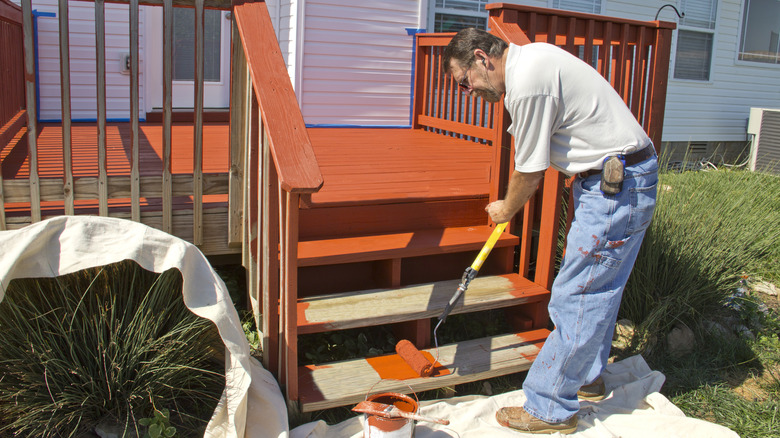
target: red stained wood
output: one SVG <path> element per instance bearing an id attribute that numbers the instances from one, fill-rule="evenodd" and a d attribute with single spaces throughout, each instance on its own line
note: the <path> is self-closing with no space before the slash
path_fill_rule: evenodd
<path id="1" fill-rule="evenodd" d="M 311 196 L 308 207 L 316 207 L 387 203 L 405 201 L 483 197 L 489 193 L 491 173 L 492 148 L 468 141 L 415 129 L 354 129 L 310 128 L 309 133 L 325 183 L 320 191 Z"/>
<path id="2" fill-rule="evenodd" d="M 98 176 L 97 124 L 93 123 L 74 123 L 72 127 L 72 136 L 73 172 L 74 178 Z M 64 175 L 62 157 L 62 127 L 58 124 L 45 123 L 40 125 L 37 139 L 39 176 L 43 178 L 60 178 Z M 109 176 L 129 176 L 131 168 L 130 127 L 129 123 L 112 123 L 107 125 L 106 146 L 107 171 Z M 228 125 L 224 123 L 204 124 L 203 173 L 227 173 L 229 169 L 229 160 Z M 162 155 L 162 124 L 142 124 L 140 128 L 140 176 L 161 175 L 163 170 Z M 193 128 L 191 124 L 174 124 L 172 128 L 172 174 L 193 174 Z M 25 155 L 13 158 L 13 162 L 3 162 L 3 179 L 21 179 L 29 177 L 29 158 Z"/>
<path id="3" fill-rule="evenodd" d="M 257 96 L 264 125 L 271 144 L 282 188 L 288 192 L 311 193 L 316 192 L 322 185 L 322 177 L 308 137 L 302 115 L 295 96 L 266 6 L 264 2 L 239 4 L 233 8 L 250 71 L 254 91 Z"/>
<path id="4" fill-rule="evenodd" d="M 368 236 L 350 237 L 303 242 L 299 243 L 299 266 L 307 266 L 387 259 L 418 256 L 480 249 L 491 234 L 492 228 L 485 226 L 478 226 L 414 231 L 414 232 Z M 517 245 L 519 241 L 518 237 L 503 233 L 496 244 L 496 248 Z"/>

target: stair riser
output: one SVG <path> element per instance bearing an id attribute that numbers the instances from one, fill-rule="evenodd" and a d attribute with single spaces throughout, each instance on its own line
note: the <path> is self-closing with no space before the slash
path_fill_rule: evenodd
<path id="1" fill-rule="evenodd" d="M 484 197 L 458 200 L 400 203 L 377 205 L 323 207 L 300 210 L 299 240 L 313 240 L 322 238 L 356 236 L 371 234 L 393 233 L 406 232 L 410 230 L 451 227 L 461 227 L 488 224 L 488 218 L 484 210 L 488 202 L 487 196 Z"/>

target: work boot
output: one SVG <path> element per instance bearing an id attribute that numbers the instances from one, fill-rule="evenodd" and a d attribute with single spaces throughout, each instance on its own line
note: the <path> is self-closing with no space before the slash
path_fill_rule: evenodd
<path id="1" fill-rule="evenodd" d="M 601 400 L 605 398 L 605 385 L 603 380 L 600 375 L 595 381 L 587 385 L 583 385 L 577 393 L 578 398 L 582 400 L 591 401 L 597 401 Z"/>
<path id="2" fill-rule="evenodd" d="M 525 433 L 536 434 L 550 434 L 555 433 L 566 434 L 570 434 L 577 429 L 578 420 L 576 415 L 562 422 L 556 423 L 548 423 L 533 416 L 526 412 L 523 407 L 506 407 L 499 409 L 496 413 L 496 419 L 501 426 L 511 428 Z"/>

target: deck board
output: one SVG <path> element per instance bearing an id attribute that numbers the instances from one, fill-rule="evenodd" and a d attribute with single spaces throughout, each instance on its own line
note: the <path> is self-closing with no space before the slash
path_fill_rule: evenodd
<path id="1" fill-rule="evenodd" d="M 303 366 L 299 368 L 301 394 L 300 399 L 302 411 L 307 412 L 356 403 L 365 399 L 368 387 L 373 393 L 388 392 L 398 392 L 409 393 L 411 389 L 417 392 L 474 381 L 527 370 L 543 345 L 550 332 L 544 328 L 521 333 L 470 340 L 455 344 L 442 346 L 438 352 L 434 349 L 422 350 L 437 358 L 438 362 L 449 370 L 450 374 L 438 377 L 414 378 L 407 380 L 394 380 L 392 369 L 385 375 L 381 374 L 370 365 L 366 358 L 326 364 Z"/>
<path id="2" fill-rule="evenodd" d="M 95 123 L 74 123 L 72 127 L 73 178 L 92 177 L 98 176 L 97 127 Z M 39 176 L 43 178 L 63 177 L 62 136 L 62 125 L 54 123 L 41 123 L 37 137 Z M 227 123 L 204 123 L 203 173 L 227 173 L 229 169 L 229 128 Z M 129 123 L 111 123 L 106 125 L 106 148 L 107 170 L 109 176 L 129 176 L 131 167 L 130 128 Z M 162 171 L 162 125 L 158 123 L 141 124 L 139 138 L 140 176 L 160 175 Z M 172 174 L 192 174 L 193 168 L 194 130 L 192 124 L 176 123 L 172 125 Z M 0 157 L 3 161 L 3 179 L 25 179 L 29 177 L 29 158 L 26 153 L 26 147 L 22 147 L 23 153 L 19 153 L 19 145 L 13 155 L 10 147 L 5 149 Z"/>
<path id="3" fill-rule="evenodd" d="M 408 201 L 426 199 L 471 198 L 483 196 L 489 192 L 491 172 L 492 149 L 485 145 L 424 131 L 405 128 L 309 128 L 309 135 L 325 182 L 320 192 L 313 194 L 307 206 L 314 207 Z"/>

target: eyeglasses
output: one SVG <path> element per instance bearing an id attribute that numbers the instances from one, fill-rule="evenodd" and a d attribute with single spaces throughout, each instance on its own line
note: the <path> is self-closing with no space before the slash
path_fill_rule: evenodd
<path id="1" fill-rule="evenodd" d="M 467 68 L 465 72 L 462 80 L 458 81 L 458 85 L 461 91 L 468 92 L 470 88 L 470 86 L 468 78 L 468 74 L 473 63 Z"/>

